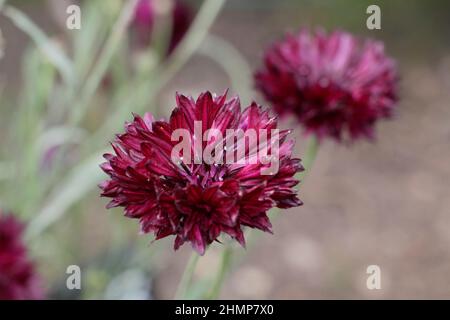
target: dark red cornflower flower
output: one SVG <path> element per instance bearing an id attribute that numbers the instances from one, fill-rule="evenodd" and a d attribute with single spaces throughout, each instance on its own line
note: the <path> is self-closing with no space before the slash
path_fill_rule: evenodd
<path id="1" fill-rule="evenodd" d="M 394 61 L 385 55 L 383 43 L 377 41 L 367 40 L 362 43 L 349 33 L 338 31 L 327 34 L 321 31 L 312 33 L 302 29 L 297 35 L 286 35 L 284 40 L 274 44 L 265 54 L 264 67 L 255 75 L 256 85 L 273 105 L 277 113 L 294 115 L 305 128 L 307 133 L 312 133 L 319 137 L 329 136 L 339 140 L 345 139 L 352 140 L 362 137 L 372 139 L 374 135 L 374 125 L 379 118 L 391 118 L 397 98 L 396 90 L 397 74 Z"/>
<path id="2" fill-rule="evenodd" d="M 154 26 L 156 15 L 154 0 L 139 0 L 136 6 L 132 25 L 138 39 L 138 43 L 143 47 L 146 47 L 150 44 L 152 32 Z M 168 53 L 169 54 L 173 51 L 188 30 L 193 19 L 193 15 L 190 8 L 185 4 L 179 0 L 175 0 L 174 3 L 171 14 L 172 24 L 171 28 L 172 28 L 169 42 Z"/>
<path id="3" fill-rule="evenodd" d="M 195 123 L 201 122 L 201 129 L 204 134 L 209 129 L 215 129 L 225 137 L 228 129 L 240 129 L 244 132 L 249 132 L 251 128 L 257 133 L 258 144 L 246 144 L 245 154 L 247 158 L 261 153 L 264 147 L 262 134 L 263 128 L 271 132 L 277 128 L 276 118 L 270 118 L 269 113 L 254 103 L 241 112 L 239 98 L 226 101 L 226 94 L 217 97 L 208 92 L 200 95 L 196 101 L 192 98 L 177 94 L 177 104 L 168 121 L 155 121 L 148 112 L 143 118 L 136 115 L 131 123 L 125 124 L 125 133 L 117 135 L 116 141 L 112 144 L 115 154 L 104 154 L 107 161 L 100 166 L 111 178 L 100 185 L 102 196 L 113 198 L 106 208 L 121 206 L 125 208 L 125 216 L 140 219 L 142 233 L 153 232 L 158 240 L 170 235 L 176 236 L 174 246 L 177 250 L 185 241 L 190 242 L 195 250 L 203 254 L 207 245 L 217 239 L 221 233 L 226 233 L 244 246 L 245 242 L 242 229 L 245 226 L 271 232 L 271 224 L 266 212 L 273 207 L 286 208 L 297 206 L 301 204 L 293 187 L 299 183 L 294 177 L 295 173 L 303 170 L 299 159 L 290 158 L 294 141 L 286 139 L 290 130 L 279 131 L 279 168 L 270 175 L 263 175 L 260 170 L 270 166 L 260 161 L 245 164 L 229 163 L 217 163 L 209 164 L 204 160 L 187 162 L 184 151 L 178 163 L 171 156 L 172 151 L 180 140 L 172 141 L 172 136 L 177 129 L 184 129 L 188 134 L 190 141 L 200 140 L 195 133 Z M 209 147 L 216 145 L 220 139 L 200 142 L 200 148 L 203 152 Z M 267 155 L 273 155 L 273 148 L 269 146 Z M 273 133 L 266 140 L 272 142 Z M 223 148 L 223 152 L 236 152 Z M 218 148 L 217 155 L 221 154 Z"/>
<path id="4" fill-rule="evenodd" d="M 21 239 L 23 230 L 23 226 L 12 214 L 5 214 L 0 211 L 0 300 L 38 299 L 43 299 L 43 291 L 40 285 L 40 280 L 35 272 L 34 267 L 27 255 L 27 250 Z"/>

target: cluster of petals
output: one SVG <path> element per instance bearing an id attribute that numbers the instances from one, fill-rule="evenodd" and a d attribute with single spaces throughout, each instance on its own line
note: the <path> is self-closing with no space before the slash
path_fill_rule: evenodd
<path id="1" fill-rule="evenodd" d="M 307 133 L 313 134 L 320 138 L 330 137 L 339 141 L 346 140 L 351 141 L 360 138 L 374 139 L 374 126 L 379 119 L 392 117 L 397 98 L 397 73 L 394 61 L 385 54 L 383 43 L 372 40 L 363 41 L 346 32 L 336 31 L 328 34 L 320 30 L 313 32 L 304 29 L 296 34 L 289 34 L 282 40 L 274 44 L 266 51 L 263 66 L 255 75 L 256 85 L 278 114 L 293 116 L 305 129 Z"/>
<path id="2" fill-rule="evenodd" d="M 204 92 L 195 100 L 191 97 L 177 95 L 175 108 L 168 121 L 157 121 L 148 113 L 142 117 L 135 115 L 133 121 L 126 124 L 124 133 L 118 135 L 113 144 L 114 153 L 105 155 L 106 162 L 100 167 L 111 177 L 101 184 L 102 196 L 112 198 L 107 207 L 124 207 L 126 217 L 139 219 L 142 232 L 154 234 L 157 240 L 171 235 L 175 236 L 174 247 L 179 248 L 184 242 L 189 242 L 196 251 L 203 255 L 207 246 L 217 239 L 223 232 L 245 246 L 243 227 L 249 227 L 268 232 L 272 231 L 267 212 L 272 208 L 290 208 L 301 204 L 294 187 L 300 182 L 294 178 L 296 173 L 303 170 L 299 160 L 291 157 L 294 141 L 288 138 L 289 130 L 280 130 L 279 139 L 279 170 L 271 175 L 261 175 L 261 169 L 266 165 L 261 162 L 240 164 L 175 163 L 171 157 L 171 152 L 177 142 L 171 139 L 173 131 L 181 128 L 187 130 L 194 137 L 194 121 L 201 121 L 204 130 L 214 128 L 225 134 L 226 129 L 253 129 L 257 132 L 261 129 L 273 130 L 277 128 L 277 120 L 259 105 L 253 103 L 242 111 L 239 99 L 235 98 L 227 100 L 226 95 L 214 95 L 209 92 Z M 202 147 L 207 148 L 207 143 L 203 142 Z"/>

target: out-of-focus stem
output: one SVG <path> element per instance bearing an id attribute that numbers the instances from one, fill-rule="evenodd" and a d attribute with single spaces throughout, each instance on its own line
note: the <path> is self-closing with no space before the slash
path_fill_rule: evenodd
<path id="1" fill-rule="evenodd" d="M 33 219 L 29 222 L 26 232 L 26 239 L 30 240 L 39 235 L 50 226 L 63 216 L 74 203 L 78 201 L 101 180 L 103 174 L 98 166 L 102 161 L 101 155 L 107 150 L 103 150 L 85 160 L 69 172 L 62 180 L 49 196 L 48 202 L 46 202 L 43 208 L 37 212 Z"/>
<path id="2" fill-rule="evenodd" d="M 212 287 L 208 295 L 207 294 L 207 299 L 217 299 L 220 294 L 222 287 L 230 266 L 231 266 L 232 250 L 231 246 L 226 246 L 223 251 L 221 258 L 221 262 L 217 273 L 213 281 Z"/>
<path id="3" fill-rule="evenodd" d="M 319 146 L 319 142 L 316 136 L 315 135 L 311 135 L 309 139 L 308 143 L 302 163 L 304 168 L 304 171 L 299 174 L 298 176 L 300 180 L 304 180 L 309 173 L 316 158 Z"/>
<path id="4" fill-rule="evenodd" d="M 161 66 L 154 71 L 147 81 L 144 81 L 135 88 L 133 94 L 130 94 L 127 100 L 122 103 L 123 108 L 118 108 L 108 119 L 105 123 L 95 134 L 92 141 L 97 141 L 110 133 L 110 131 L 132 111 L 138 113 L 152 100 L 162 87 L 164 87 L 192 56 L 199 47 L 206 36 L 211 26 L 224 4 L 226 0 L 205 0 L 189 30 L 175 50 Z"/>
<path id="5" fill-rule="evenodd" d="M 71 112 L 68 121 L 68 127 L 76 128 L 79 123 L 83 118 L 88 109 L 90 100 L 91 100 L 98 88 L 108 69 L 110 63 L 119 46 L 121 40 L 128 26 L 129 22 L 132 17 L 134 10 L 138 0 L 128 0 L 122 8 L 118 18 L 113 27 L 111 32 L 102 49 L 92 71 L 88 76 L 84 85 L 81 89 L 79 96 L 71 108 Z M 62 144 L 55 156 L 53 172 L 55 173 L 48 184 L 52 184 L 61 171 L 63 166 L 62 162 L 64 153 L 68 150 L 68 144 Z M 71 104 L 74 99 L 76 94 L 74 90 L 70 90 L 68 93 L 67 99 Z"/>
<path id="6" fill-rule="evenodd" d="M 193 275 L 198 261 L 200 256 L 199 256 L 197 252 L 193 252 L 190 257 L 182 276 L 175 295 L 175 299 L 185 299 L 190 285 L 192 281 Z"/>
<path id="7" fill-rule="evenodd" d="M 226 0 L 205 0 L 193 24 L 185 37 L 163 67 L 154 72 L 156 76 L 150 80 L 157 82 L 153 85 L 147 82 L 143 83 L 136 89 L 136 93 L 131 94 L 126 102 L 124 108 L 119 108 L 107 121 L 94 135 L 90 140 L 89 146 L 98 148 L 98 144 L 102 142 L 105 134 L 108 135 L 111 128 L 112 128 L 128 114 L 132 111 L 138 112 L 146 105 L 137 103 L 137 101 L 141 101 L 144 96 L 150 101 L 161 87 L 165 85 L 194 53 L 201 43 Z M 84 186 L 83 190 L 77 190 L 76 197 L 67 197 L 64 202 L 64 206 L 61 206 L 61 197 L 56 197 L 48 202 L 46 207 L 51 208 L 50 214 L 47 209 L 43 209 L 43 215 L 44 221 L 38 218 L 37 227 L 32 230 L 30 237 L 38 235 L 63 216 L 70 206 L 94 187 L 98 179 L 95 175 Z M 86 164 L 80 165 L 72 169 L 66 176 L 70 178 L 74 175 L 81 176 L 88 175 L 92 175 L 92 170 L 98 170 L 98 164 L 98 163 Z M 97 157 L 101 150 L 97 150 L 87 157 L 89 159 Z M 64 182 L 54 188 L 55 192 L 66 186 Z M 99 68 L 100 71 L 95 71 L 95 79 L 98 79 L 102 69 Z M 99 83 L 92 81 L 92 87 L 96 87 Z"/>
<path id="8" fill-rule="evenodd" d="M 88 108 L 91 99 L 97 90 L 108 69 L 110 62 L 116 51 L 132 17 L 134 10 L 138 0 L 129 0 L 122 9 L 118 19 L 114 25 L 110 35 L 106 41 L 92 72 L 86 81 L 85 85 L 81 91 L 81 95 L 76 105 L 73 109 L 73 113 L 70 122 L 72 125 L 76 125 L 82 119 Z"/>
<path id="9" fill-rule="evenodd" d="M 226 0 L 205 0 L 197 16 L 188 32 L 181 43 L 176 47 L 174 51 L 170 56 L 165 67 L 165 78 L 164 83 L 171 79 L 174 74 L 178 72 L 183 65 L 187 62 L 199 47 L 207 34 L 209 29 L 223 6 Z"/>
<path id="10" fill-rule="evenodd" d="M 244 57 L 242 55 L 237 48 L 227 41 L 217 36 L 212 35 L 208 35 L 200 48 L 199 53 L 204 55 L 216 62 L 228 76 L 231 83 L 232 88 L 239 93 L 241 102 L 246 103 L 250 103 L 251 98 L 253 95 L 252 72 L 251 68 Z"/>

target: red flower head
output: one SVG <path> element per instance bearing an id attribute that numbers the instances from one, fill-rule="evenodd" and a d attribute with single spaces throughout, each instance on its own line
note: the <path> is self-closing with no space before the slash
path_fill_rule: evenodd
<path id="1" fill-rule="evenodd" d="M 136 6 L 132 25 L 137 35 L 140 45 L 146 47 L 150 44 L 152 32 L 156 16 L 155 5 L 155 0 L 139 0 Z M 180 1 L 176 0 L 174 3 L 171 14 L 172 23 L 170 40 L 169 44 L 168 53 L 171 53 L 182 39 L 189 28 L 193 18 L 192 12 L 189 7 Z"/>
<path id="2" fill-rule="evenodd" d="M 319 137 L 330 136 L 338 140 L 348 138 L 352 140 L 362 137 L 373 138 L 375 124 L 378 119 L 391 117 L 394 106 L 397 100 L 396 91 L 397 74 L 394 61 L 385 55 L 382 43 L 370 40 L 361 43 L 349 33 L 337 31 L 327 35 L 319 30 L 312 34 L 303 29 L 296 35 L 288 35 L 285 39 L 271 47 L 265 54 L 264 68 L 255 74 L 257 86 L 271 103 L 279 114 L 293 114 L 305 128 L 307 133 L 312 133 Z"/>
<path id="3" fill-rule="evenodd" d="M 276 140 L 277 123 L 275 118 L 270 118 L 268 112 L 254 102 L 241 113 L 239 98 L 226 101 L 226 95 L 216 96 L 208 92 L 200 95 L 197 100 L 177 94 L 177 105 L 168 121 L 155 121 L 148 112 L 143 118 L 136 115 L 133 121 L 125 125 L 125 133 L 118 135 L 113 147 L 116 154 L 106 154 L 102 168 L 111 178 L 100 185 L 103 196 L 113 198 L 106 208 L 123 206 L 127 217 L 140 219 L 141 229 L 144 233 L 154 232 L 157 239 L 172 235 L 176 235 L 174 247 L 178 248 L 186 241 L 190 242 L 195 250 L 203 254 L 207 245 L 216 240 L 222 232 L 237 240 L 241 245 L 245 245 L 242 228 L 245 226 L 271 232 L 271 225 L 266 212 L 273 207 L 288 208 L 302 204 L 293 188 L 298 182 L 293 175 L 303 169 L 299 159 L 291 159 L 293 141 L 287 139 L 288 130 L 280 131 Z M 193 142 L 194 146 L 180 152 L 178 159 L 172 155 L 180 140 L 179 131 L 186 133 L 189 142 Z M 245 142 L 242 157 L 236 156 L 236 160 L 245 158 L 245 163 L 224 161 L 225 155 L 237 155 L 241 141 Z M 277 155 L 278 170 L 264 171 L 274 164 L 260 159 L 253 161 L 257 155 L 262 155 L 265 149 L 266 160 Z M 256 137 L 251 143 L 247 136 L 228 136 L 229 132 L 239 132 L 239 128 L 243 133 L 256 132 Z M 208 149 L 219 161 L 212 162 L 205 155 Z M 275 151 L 274 142 L 278 144 L 278 152 Z M 216 149 L 222 142 L 225 147 Z M 188 160 L 192 153 L 194 160 Z M 264 132 L 271 132 L 265 137 Z"/>
<path id="4" fill-rule="evenodd" d="M 36 299 L 43 299 L 43 291 L 40 286 L 40 281 L 35 272 L 33 264 L 28 260 L 26 248 L 23 243 L 21 238 L 23 229 L 23 225 L 16 220 L 13 215 L 5 215 L 0 210 L 0 300 Z"/>

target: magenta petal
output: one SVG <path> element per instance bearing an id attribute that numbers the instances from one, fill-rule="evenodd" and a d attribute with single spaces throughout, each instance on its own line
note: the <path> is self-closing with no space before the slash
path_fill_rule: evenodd
<path id="1" fill-rule="evenodd" d="M 101 164 L 101 168 L 110 178 L 98 186 L 102 189 L 102 196 L 112 198 L 107 207 L 124 207 L 125 217 L 139 219 L 142 233 L 153 233 L 156 240 L 172 235 L 175 237 L 174 250 L 188 241 L 199 254 L 204 254 L 208 245 L 219 240 L 221 235 L 227 234 L 245 247 L 243 226 L 254 228 L 267 232 L 272 232 L 267 213 L 273 207 L 288 208 L 302 204 L 293 188 L 298 182 L 294 177 L 296 173 L 302 170 L 300 160 L 292 157 L 293 141 L 287 138 L 289 130 L 281 130 L 278 142 L 280 146 L 279 170 L 271 175 L 263 175 L 260 170 L 265 166 L 260 162 L 253 164 L 245 164 L 172 163 L 171 152 L 175 143 L 171 141 L 171 133 L 177 129 L 187 129 L 189 137 L 193 135 L 194 121 L 201 121 L 203 131 L 213 128 L 225 133 L 227 129 L 241 129 L 268 130 L 277 129 L 277 120 L 262 107 L 254 103 L 241 112 L 239 98 L 226 99 L 226 94 L 218 96 L 205 92 L 196 99 L 179 94 L 175 97 L 177 106 L 173 111 L 169 121 L 154 121 L 150 113 L 144 116 L 134 115 L 133 120 L 125 125 L 125 132 L 116 136 L 116 141 L 112 144 L 114 153 L 105 155 L 106 162 Z M 254 156 L 259 154 L 263 146 L 256 141 L 244 150 L 245 156 Z M 206 143 L 200 146 L 205 149 Z"/>

